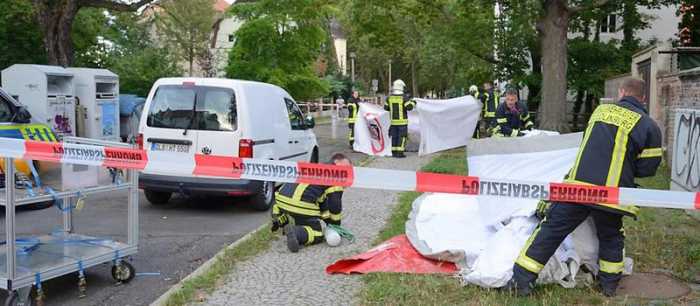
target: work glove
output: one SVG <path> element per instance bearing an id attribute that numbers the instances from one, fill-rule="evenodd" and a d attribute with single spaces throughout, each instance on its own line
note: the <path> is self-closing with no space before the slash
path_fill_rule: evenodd
<path id="1" fill-rule="evenodd" d="M 521 137 L 526 135 L 525 134 L 521 132 L 518 132 L 517 137 Z"/>
<path id="2" fill-rule="evenodd" d="M 531 131 L 535 128 L 533 127 L 535 126 L 531 125 L 527 127 L 528 131 Z"/>
<path id="3" fill-rule="evenodd" d="M 273 234 L 275 232 L 281 227 L 278 221 L 274 220 L 272 220 L 272 224 L 270 229 Z"/>
<path id="4" fill-rule="evenodd" d="M 545 217 L 546 211 L 549 209 L 551 202 L 540 200 L 537 205 L 536 211 L 535 214 L 536 217 L 541 220 Z"/>

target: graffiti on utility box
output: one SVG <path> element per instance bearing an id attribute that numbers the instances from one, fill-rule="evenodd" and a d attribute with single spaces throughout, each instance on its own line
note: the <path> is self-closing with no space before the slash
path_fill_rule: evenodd
<path id="1" fill-rule="evenodd" d="M 672 172 L 671 177 L 672 181 L 689 191 L 695 191 L 700 190 L 700 110 L 688 109 L 679 109 L 676 113 L 674 132 L 674 142 L 672 164 Z"/>

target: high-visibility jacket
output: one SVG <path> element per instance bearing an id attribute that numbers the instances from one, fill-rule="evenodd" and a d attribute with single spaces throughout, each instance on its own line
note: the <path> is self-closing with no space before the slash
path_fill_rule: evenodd
<path id="1" fill-rule="evenodd" d="M 495 136 L 516 137 L 521 128 L 522 127 L 526 128 L 533 125 L 527 108 L 525 104 L 521 102 L 516 102 L 513 108 L 508 107 L 507 103 L 502 103 L 495 112 L 497 116 L 495 116 L 497 124 L 492 131 Z"/>
<path id="2" fill-rule="evenodd" d="M 592 115 L 584 132 L 584 137 L 574 164 L 567 176 L 565 182 L 591 185 L 636 188 L 635 178 L 654 176 L 662 158 L 662 137 L 659 127 L 648 115 L 642 104 L 635 98 L 627 96 L 616 104 L 607 104 L 598 106 Z M 603 209 L 618 213 L 635 216 L 639 209 L 632 205 L 621 205 L 591 204 Z"/>
<path id="3" fill-rule="evenodd" d="M 491 118 L 496 117 L 496 112 L 498 108 L 499 104 L 499 93 L 492 88 L 487 91 L 484 94 L 485 99 L 481 101 L 485 104 L 484 107 L 484 118 Z"/>
<path id="4" fill-rule="evenodd" d="M 358 101 L 353 97 L 351 98 L 350 98 L 347 104 L 348 114 L 348 123 L 351 124 L 356 122 L 356 119 L 359 107 Z"/>
<path id="5" fill-rule="evenodd" d="M 402 125 L 408 125 L 408 117 L 407 113 L 415 107 L 415 102 L 409 99 L 403 95 L 389 95 L 382 105 L 385 110 L 390 112 L 391 120 L 391 125 L 395 126 Z"/>
<path id="6" fill-rule="evenodd" d="M 286 183 L 276 192 L 276 205 L 273 209 L 273 213 L 280 213 L 274 211 L 279 208 L 293 217 L 312 218 L 321 218 L 327 223 L 340 225 L 342 217 L 342 201 L 343 187 L 339 186 L 327 186 L 291 183 Z"/>

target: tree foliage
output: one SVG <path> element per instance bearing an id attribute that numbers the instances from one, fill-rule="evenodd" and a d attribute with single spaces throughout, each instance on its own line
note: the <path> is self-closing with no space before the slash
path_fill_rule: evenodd
<path id="1" fill-rule="evenodd" d="M 302 100 L 313 98 L 328 92 L 328 85 L 322 79 L 315 75 L 315 62 L 327 35 L 322 26 L 327 21 L 326 14 L 332 12 L 332 8 L 323 0 L 303 0 L 291 1 L 262 0 L 251 3 L 236 4 L 230 7 L 230 13 L 237 18 L 246 22 L 236 32 L 236 44 L 230 52 L 228 66 L 226 70 L 226 77 L 260 81 L 277 85 L 288 91 L 295 99 Z"/>
<path id="2" fill-rule="evenodd" d="M 194 64 L 198 59 L 207 56 L 208 49 L 208 45 L 213 25 L 215 21 L 215 11 L 210 0 L 172 0 L 168 1 L 163 1 L 159 6 L 163 9 L 156 12 L 156 24 L 160 40 L 181 59 L 189 64 L 188 73 L 190 77 L 195 75 Z"/>
<path id="3" fill-rule="evenodd" d="M 684 1 L 678 12 L 681 18 L 679 25 L 679 36 L 681 45 L 691 47 L 700 47 L 700 0 L 691 0 L 689 1 Z"/>
<path id="4" fill-rule="evenodd" d="M 491 34 L 493 27 L 493 3 L 483 3 L 479 1 L 450 0 L 430 1 L 404 0 L 395 1 L 366 0 L 346 0 L 341 5 L 341 9 L 344 13 L 338 17 L 349 37 L 348 43 L 357 54 L 357 64 L 361 77 L 366 80 L 380 79 L 380 91 L 386 92 L 388 85 L 393 80 L 389 80 L 388 61 L 392 63 L 391 79 L 403 79 L 414 94 L 422 95 L 426 92 L 433 91 L 443 96 L 449 91 L 457 93 L 472 84 L 480 84 L 492 77 L 493 49 L 493 38 Z"/>
<path id="5" fill-rule="evenodd" d="M 0 71 L 14 64 L 20 63 L 29 64 L 42 64 L 46 62 L 46 56 L 42 39 L 41 33 L 37 24 L 34 10 L 30 4 L 24 0 L 4 0 L 0 2 L 0 36 Z"/>
<path id="6" fill-rule="evenodd" d="M 138 15 L 134 13 L 117 13 L 108 25 L 101 33 L 105 40 L 109 40 L 112 46 L 102 66 L 120 76 L 120 92 L 135 94 L 142 97 L 146 97 L 155 81 L 159 78 L 181 76 L 183 72 L 178 63 L 178 57 L 172 54 L 167 46 L 159 45 L 151 39 L 149 32 L 152 21 L 144 20 Z"/>

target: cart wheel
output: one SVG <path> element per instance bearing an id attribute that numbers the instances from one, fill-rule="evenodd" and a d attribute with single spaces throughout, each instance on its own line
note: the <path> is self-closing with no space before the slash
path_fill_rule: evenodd
<path id="1" fill-rule="evenodd" d="M 33 304 L 31 298 L 28 298 L 23 304 L 20 300 L 20 297 L 18 292 L 16 291 L 12 291 L 7 298 L 4 305 L 7 306 L 30 306 Z"/>
<path id="2" fill-rule="evenodd" d="M 134 277 L 135 275 L 135 270 L 133 266 L 129 263 L 125 261 L 121 261 L 119 266 L 113 265 L 111 272 L 112 273 L 112 277 L 117 281 L 119 281 L 117 274 L 118 269 L 122 268 L 121 269 L 121 282 L 123 283 L 127 283 L 131 281 Z"/>

